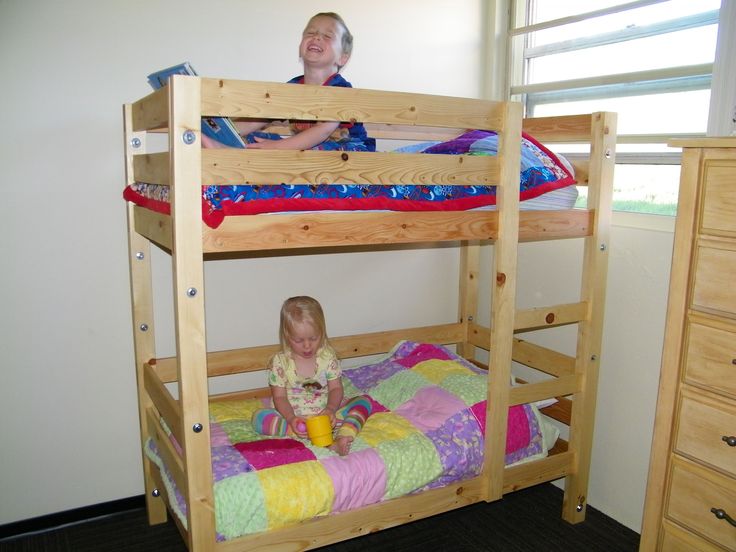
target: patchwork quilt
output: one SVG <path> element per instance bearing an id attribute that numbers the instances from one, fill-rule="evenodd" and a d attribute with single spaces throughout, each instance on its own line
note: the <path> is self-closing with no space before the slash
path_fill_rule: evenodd
<path id="1" fill-rule="evenodd" d="M 210 405 L 210 421 L 217 538 L 223 540 L 268 530 L 441 486 L 478 475 L 482 468 L 484 444 L 487 373 L 442 347 L 405 341 L 400 343 L 379 362 L 342 371 L 346 397 L 367 394 L 373 404 L 373 411 L 347 456 L 342 457 L 328 449 L 314 446 L 308 441 L 292 437 L 275 438 L 256 434 L 250 422 L 252 413 L 265 405 L 261 399 L 215 402 Z M 518 405 L 509 409 L 506 464 L 545 455 L 538 412 L 531 405 Z M 161 470 L 174 512 L 186 527 L 186 506 L 158 452 L 155 443 L 149 440 L 144 452 Z"/>
<path id="2" fill-rule="evenodd" d="M 496 204 L 496 186 L 392 185 L 366 185 L 334 183 L 317 185 L 284 184 L 262 185 L 234 185 L 204 186 L 202 193 L 203 221 L 214 229 L 221 224 L 225 216 L 295 211 L 336 210 L 391 210 L 395 211 L 464 210 Z M 521 146 L 520 201 L 528 200 L 575 183 L 571 167 L 530 135 L 523 133 Z M 450 141 L 425 143 L 397 150 L 402 153 L 488 155 L 496 155 L 498 151 L 498 138 L 496 132 L 472 130 Z M 169 214 L 169 187 L 154 184 L 136 183 L 125 188 L 124 199 L 158 212 Z M 340 149 L 340 143 L 333 148 L 322 145 L 320 149 Z"/>

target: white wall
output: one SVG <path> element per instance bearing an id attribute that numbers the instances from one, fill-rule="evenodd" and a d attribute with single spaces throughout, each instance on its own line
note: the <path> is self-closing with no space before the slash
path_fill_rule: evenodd
<path id="1" fill-rule="evenodd" d="M 612 231 L 605 324 L 589 492 L 589 503 L 636 531 L 640 531 L 659 377 L 673 237 L 672 218 L 652 216 L 654 223 L 648 230 L 638 227 L 644 217 L 633 216 L 636 226 L 625 225 L 622 215 L 614 218 L 615 225 Z"/>
<path id="2" fill-rule="evenodd" d="M 147 93 L 146 74 L 187 59 L 204 75 L 282 81 L 298 73 L 297 44 L 305 20 L 315 11 L 336 10 L 344 16 L 356 37 L 355 53 L 344 74 L 357 86 L 478 97 L 484 83 L 481 27 L 487 16 L 482 0 L 375 0 L 368 5 L 359 1 L 218 0 L 114 1 L 70 0 L 60 3 L 37 0 L 0 0 L 0 111 L 5 131 L 0 139 L 4 201 L 0 204 L 2 267 L 0 274 L 0 357 L 2 364 L 0 395 L 0 524 L 142 493 L 122 189 L 124 183 L 120 106 Z M 253 260 L 212 262 L 206 266 L 209 347 L 216 349 L 276 341 L 277 309 L 285 295 L 308 292 L 322 299 L 333 335 L 453 320 L 456 310 L 456 250 L 443 248 L 342 255 L 337 263 L 331 256 L 263 257 Z M 589 503 L 635 529 L 639 529 L 659 365 L 672 233 L 619 227 L 613 232 L 609 296 Z M 173 353 L 167 256 L 154 255 L 158 354 Z M 537 273 L 577 254 L 575 244 L 522 247 L 522 265 Z M 536 284 L 525 280 L 520 288 L 520 303 L 537 293 Z M 393 271 L 389 284 L 377 278 L 376 266 Z M 548 291 L 565 294 L 566 283 L 554 280 Z M 219 28 L 216 40 L 204 40 L 203 28 Z"/>
<path id="3" fill-rule="evenodd" d="M 0 0 L 0 97 L 3 200 L 0 204 L 2 267 L 0 274 L 1 331 L 0 432 L 0 524 L 143 493 L 131 332 L 123 182 L 122 105 L 148 93 L 147 73 L 188 59 L 202 75 L 282 81 L 300 73 L 297 46 L 307 18 L 318 11 L 336 10 L 345 18 L 355 36 L 355 53 L 344 73 L 356 86 L 468 96 L 480 95 L 481 0 L 372 1 L 370 6 L 358 1 L 219 0 L 93 1 Z M 433 277 L 456 273 L 456 252 L 448 249 L 427 249 L 406 253 L 386 252 L 342 256 L 339 265 L 323 257 L 265 258 L 231 268 L 217 261 L 207 267 L 208 312 L 212 313 L 207 337 L 213 349 L 276 341 L 278 305 L 288 294 L 311 293 L 323 300 L 332 332 L 343 333 L 453 320 L 456 310 L 456 283 L 438 290 Z M 157 322 L 159 354 L 171 354 L 170 297 L 165 276 L 168 260 L 157 254 Z M 398 267 L 389 284 L 377 280 L 375 265 Z M 435 300 L 418 304 L 410 298 L 428 297 L 433 289 Z M 204 38 L 206 28 L 215 29 L 214 38 Z"/>
<path id="4" fill-rule="evenodd" d="M 587 503 L 635 531 L 640 531 L 656 402 L 673 240 L 673 218 L 668 217 L 614 213 L 609 252 L 608 284 L 593 446 Z M 553 244 L 541 242 L 520 244 L 517 307 L 523 308 L 577 301 L 579 297 L 583 240 L 567 240 Z M 522 334 L 518 337 L 570 355 L 575 355 L 577 327 L 570 326 Z M 481 258 L 481 281 L 487 282 L 492 248 L 484 246 Z M 539 372 L 516 365 L 514 374 L 529 381 L 540 380 Z M 489 303 L 489 287 L 481 288 L 480 304 L 484 307 Z M 488 315 L 482 310 L 479 317 L 486 324 Z M 567 438 L 567 428 L 560 425 L 563 437 Z M 562 488 L 564 480 L 556 483 Z"/>

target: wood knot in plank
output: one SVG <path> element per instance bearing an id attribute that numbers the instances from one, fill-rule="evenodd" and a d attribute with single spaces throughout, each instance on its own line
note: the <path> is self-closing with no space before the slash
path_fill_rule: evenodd
<path id="1" fill-rule="evenodd" d="M 506 274 L 504 273 L 497 273 L 496 279 L 496 283 L 499 285 L 504 285 L 506 281 Z"/>
<path id="2" fill-rule="evenodd" d="M 341 155 L 341 159 L 344 161 L 348 161 L 349 157 L 350 156 L 346 153 L 342 153 Z"/>
<path id="3" fill-rule="evenodd" d="M 548 324 L 552 324 L 555 320 L 555 316 L 554 313 L 548 313 L 545 318 L 545 320 Z"/>

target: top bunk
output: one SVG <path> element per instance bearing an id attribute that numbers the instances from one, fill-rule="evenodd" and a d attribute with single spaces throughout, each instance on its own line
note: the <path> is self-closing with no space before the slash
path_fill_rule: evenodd
<path id="1" fill-rule="evenodd" d="M 519 103 L 372 90 L 174 76 L 168 85 L 125 107 L 125 131 L 127 186 L 142 182 L 164 188 L 167 201 L 163 208 L 153 209 L 146 202 L 129 203 L 136 233 L 173 252 L 175 236 L 201 242 L 203 254 L 302 248 L 470 240 L 498 240 L 500 227 L 518 228 L 520 242 L 589 236 L 593 231 L 595 213 L 609 210 L 599 202 L 609 194 L 612 170 L 603 170 L 615 147 L 615 136 L 608 131 L 611 114 L 603 113 L 522 120 Z M 458 210 L 364 211 L 317 211 L 224 216 L 216 227 L 203 223 L 203 187 L 242 185 L 257 187 L 280 185 L 436 186 L 449 187 L 495 187 L 495 209 Z M 202 117 L 218 116 L 273 121 L 277 133 L 280 121 L 339 121 L 364 124 L 369 136 L 399 144 L 449 141 L 471 130 L 497 133 L 497 155 L 477 155 L 472 152 L 428 155 L 395 151 L 357 151 L 202 149 L 200 130 Z M 588 209 L 519 210 L 522 137 L 545 145 L 578 143 L 589 144 L 589 151 L 570 161 L 578 185 L 589 185 Z"/>

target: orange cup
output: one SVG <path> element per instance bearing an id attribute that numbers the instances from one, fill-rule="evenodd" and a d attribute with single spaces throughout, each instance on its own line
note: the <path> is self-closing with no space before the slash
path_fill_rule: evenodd
<path id="1" fill-rule="evenodd" d="M 333 443 L 332 430 L 329 415 L 318 415 L 306 418 L 307 433 L 310 440 L 316 446 L 329 446 Z"/>

